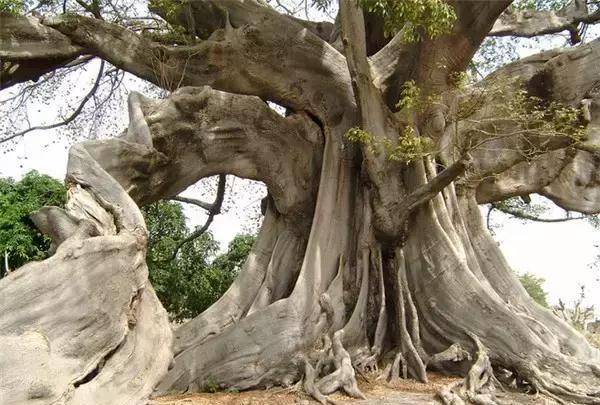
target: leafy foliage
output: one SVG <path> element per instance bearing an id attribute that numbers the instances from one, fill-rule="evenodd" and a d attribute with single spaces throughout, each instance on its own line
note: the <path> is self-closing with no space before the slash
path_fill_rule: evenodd
<path id="1" fill-rule="evenodd" d="M 0 0 L 0 12 L 3 13 L 13 14 L 18 15 L 23 13 L 25 5 L 23 0 Z"/>
<path id="2" fill-rule="evenodd" d="M 467 95 L 461 99 L 456 109 L 457 113 L 451 119 L 455 124 L 461 121 L 470 125 L 470 130 L 462 133 L 461 137 L 457 138 L 456 145 L 459 150 L 467 151 L 473 148 L 480 147 L 490 141 L 501 138 L 513 138 L 518 152 L 522 154 L 526 160 L 530 161 L 547 151 L 546 147 L 552 138 L 557 138 L 561 141 L 577 144 L 586 140 L 586 126 L 581 108 L 574 107 L 531 94 L 532 90 L 528 89 L 524 83 L 515 80 L 509 81 L 504 77 L 490 78 L 485 88 L 475 86 L 468 91 Z M 472 117 L 474 113 L 484 105 L 493 105 L 496 114 L 480 119 Z M 532 85 L 533 80 L 527 84 Z"/>
<path id="3" fill-rule="evenodd" d="M 346 132 L 346 137 L 349 141 L 359 143 L 366 146 L 373 154 L 375 151 L 376 141 L 374 136 L 368 132 L 362 129 L 357 127 L 353 127 Z"/>
<path id="4" fill-rule="evenodd" d="M 553 135 L 561 135 L 572 138 L 576 141 L 583 140 L 585 133 L 585 126 L 581 124 L 581 112 L 579 108 L 572 107 L 555 101 L 549 103 L 539 97 L 530 95 L 526 89 L 521 88 L 507 97 L 506 103 L 501 104 L 501 108 L 507 117 L 522 123 L 523 130 L 528 130 L 533 129 L 538 133 Z"/>
<path id="5" fill-rule="evenodd" d="M 400 29 L 404 29 L 403 34 L 405 40 L 410 41 L 416 41 L 426 36 L 434 38 L 447 33 L 452 29 L 456 19 L 456 15 L 454 9 L 449 4 L 442 0 L 405 0 L 401 1 L 393 0 L 358 0 L 359 5 L 364 9 L 369 12 L 382 16 L 384 20 L 385 30 L 388 35 L 396 34 Z"/>
<path id="6" fill-rule="evenodd" d="M 171 257 L 176 245 L 190 234 L 181 205 L 175 202 L 161 201 L 146 206 L 142 209 L 149 231 L 149 239 L 148 262 L 150 279 L 163 305 L 175 321 L 191 318 L 202 312 L 218 299 L 232 283 L 239 271 L 254 242 L 254 237 L 250 235 L 239 235 L 230 243 L 228 251 L 224 255 L 217 256 L 219 245 L 209 232 L 183 245 L 173 260 Z"/>
<path id="7" fill-rule="evenodd" d="M 529 295 L 540 305 L 544 307 L 548 308 L 547 294 L 543 287 L 545 281 L 542 277 L 538 277 L 531 273 L 525 273 L 518 276 L 519 280 Z"/>
<path id="8" fill-rule="evenodd" d="M 0 255 L 8 258 L 9 269 L 13 270 L 30 261 L 41 260 L 47 257 L 50 244 L 50 239 L 40 233 L 30 219 L 30 214 L 46 205 L 63 206 L 66 201 L 66 190 L 63 184 L 49 176 L 41 174 L 35 171 L 30 171 L 20 181 L 16 182 L 10 178 L 0 178 Z M 3 259 L 0 273 L 1 277 L 6 271 Z"/>
<path id="9" fill-rule="evenodd" d="M 384 143 L 387 155 L 390 160 L 409 163 L 421 158 L 433 152 L 434 144 L 432 140 L 428 137 L 418 136 L 412 127 L 408 126 L 403 132 L 399 139 L 398 145 L 394 146 L 390 144 Z"/>
<path id="10" fill-rule="evenodd" d="M 228 249 L 226 253 L 217 257 L 212 264 L 213 267 L 222 271 L 223 272 L 234 276 L 238 274 L 250 251 L 256 239 L 256 236 L 249 234 L 240 234 L 235 236 L 233 240 L 229 244 Z"/>
<path id="11" fill-rule="evenodd" d="M 430 138 L 426 137 L 418 136 L 415 131 L 411 126 L 407 126 L 400 135 L 397 142 L 395 142 L 387 137 L 380 139 L 376 139 L 373 135 L 368 132 L 356 127 L 351 128 L 346 135 L 348 140 L 364 145 L 370 153 L 380 153 L 381 149 L 388 160 L 409 163 L 421 158 L 433 152 L 434 148 L 434 143 Z"/>
<path id="12" fill-rule="evenodd" d="M 230 244 L 226 253 L 218 256 L 219 244 L 209 232 L 183 245 L 176 257 L 171 261 L 172 254 L 176 245 L 190 234 L 181 205 L 174 202 L 161 201 L 142 208 L 149 232 L 148 262 L 150 279 L 162 303 L 174 319 L 179 320 L 194 317 L 216 301 L 231 284 L 249 253 L 255 239 L 253 235 L 245 234 L 236 236 Z M 32 171 L 17 182 L 10 178 L 0 179 L 0 254 L 2 261 L 0 268 L 0 277 L 6 273 L 4 255 L 8 258 L 9 269 L 13 270 L 28 262 L 47 258 L 51 241 L 37 229 L 30 218 L 31 213 L 45 206 L 64 206 L 66 199 L 66 188 L 62 183 L 49 176 Z"/>

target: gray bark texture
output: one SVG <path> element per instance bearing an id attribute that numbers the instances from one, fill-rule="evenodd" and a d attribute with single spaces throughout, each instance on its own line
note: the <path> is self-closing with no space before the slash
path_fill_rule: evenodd
<path id="1" fill-rule="evenodd" d="M 443 403 L 501 404 L 493 392 L 502 387 L 540 393 L 566 403 L 600 404 L 600 354 L 579 333 L 528 297 L 483 223 L 478 205 L 533 193 L 543 194 L 564 208 L 585 213 L 600 213 L 598 168 L 600 144 L 600 39 L 574 48 L 552 50 L 509 64 L 477 84 L 458 89 L 451 78 L 465 69 L 485 36 L 555 32 L 570 24 L 596 21 L 587 10 L 565 10 L 549 29 L 538 26 L 547 19 L 531 16 L 528 26 L 508 8 L 509 1 L 453 1 L 457 19 L 451 33 L 407 43 L 401 33 L 382 42 L 369 39 L 375 28 L 364 29 L 367 18 L 352 0 L 342 0 L 336 25 L 312 23 L 282 15 L 261 2 L 250 0 L 202 0 L 183 2 L 181 14 L 162 13 L 199 38 L 189 46 L 160 43 L 109 22 L 75 15 L 34 18 L 0 16 L 0 56 L 4 62 L 1 88 L 38 77 L 83 55 L 95 56 L 172 92 L 166 99 L 154 100 L 133 92 L 129 98 L 130 127 L 115 139 L 79 142 L 70 149 L 67 179 L 70 197 L 65 210 L 49 206 L 33 214 L 35 224 L 53 240 L 54 255 L 45 261 L 27 264 L 0 281 L 0 402 L 10 404 L 142 404 L 151 393 L 198 391 L 214 385 L 234 389 L 298 385 L 322 404 L 333 402 L 326 396 L 338 390 L 362 399 L 356 375 L 381 370 L 379 379 L 415 378 L 426 383 L 428 368 L 463 375 L 465 380 L 440 392 Z M 236 281 L 213 306 L 172 333 L 165 313 L 148 281 L 145 261 L 147 231 L 138 206 L 176 195 L 206 176 L 232 174 L 266 183 L 270 196 L 258 238 Z M 541 126 L 524 126 L 519 117 L 498 115 L 506 99 L 496 91 L 499 82 L 511 97 L 523 89 L 539 102 L 576 108 L 582 125 L 576 138 L 566 131 L 550 133 Z M 388 159 L 384 144 L 399 142 L 409 128 L 416 136 L 429 138 L 437 148 L 409 162 Z M 413 80 L 423 94 L 439 101 L 409 113 L 398 105 L 403 83 Z M 345 135 L 356 126 L 373 136 L 370 145 L 350 142 Z M 273 111 L 265 101 L 274 101 L 287 108 L 285 117 Z"/>

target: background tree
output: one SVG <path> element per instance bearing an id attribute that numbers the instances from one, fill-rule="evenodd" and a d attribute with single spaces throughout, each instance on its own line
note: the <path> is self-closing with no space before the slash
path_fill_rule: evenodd
<path id="1" fill-rule="evenodd" d="M 544 307 L 548 308 L 547 295 L 543 287 L 545 280 L 530 273 L 525 273 L 520 275 L 519 276 L 519 280 L 529 295 L 539 304 Z"/>
<path id="2" fill-rule="evenodd" d="M 33 263 L 23 279 L 7 278 L 0 283 L 0 294 L 27 298 L 35 286 L 37 302 L 58 309 L 33 320 L 34 307 L 0 302 L 0 328 L 13 331 L 44 324 L 53 349 L 52 356 L 69 355 L 70 368 L 60 367 L 61 381 L 48 381 L 42 397 L 50 401 L 68 391 L 73 404 L 90 395 L 106 403 L 139 401 L 158 383 L 158 392 L 200 390 L 209 382 L 236 389 L 291 384 L 304 375 L 304 388 L 322 403 L 337 389 L 359 398 L 355 369 L 366 371 L 382 366 L 385 379 L 405 374 L 427 382 L 427 368 L 472 370 L 463 382 L 440 392 L 445 403 L 492 402 L 495 369 L 553 398 L 580 403 L 597 403 L 599 355 L 577 332 L 530 299 L 485 228 L 478 206 L 539 192 L 570 212 L 599 213 L 597 180 L 598 122 L 598 39 L 573 48 L 556 49 L 505 65 L 477 83 L 464 82 L 465 73 L 486 36 L 531 36 L 568 31 L 572 43 L 581 42 L 580 28 L 600 20 L 597 5 L 578 0 L 562 4 L 559 10 L 519 10 L 506 1 L 359 1 L 340 0 L 335 23 L 309 21 L 284 15 L 263 2 L 230 0 L 151 1 L 152 20 L 141 29 L 130 26 L 131 16 L 83 2 L 67 14 L 50 7 L 43 19 L 2 16 L 0 27 L 2 66 L 1 86 L 8 87 L 97 57 L 171 93 L 166 99 L 152 100 L 133 92 L 128 99 L 130 124 L 118 139 L 82 142 L 71 148 L 67 175 L 72 203 L 66 210 L 46 209 L 44 230 L 61 243 L 56 255 L 42 263 Z M 262 229 L 236 280 L 219 301 L 175 331 L 174 360 L 171 368 L 170 331 L 165 313 L 145 277 L 146 227 L 137 206 L 175 196 L 200 178 L 229 174 L 265 182 L 269 192 Z M 64 312 L 45 282 L 60 284 L 68 274 L 72 280 L 110 288 L 68 290 L 64 297 L 85 300 L 80 316 L 85 325 Z M 220 209 L 221 192 L 205 206 L 210 218 Z M 27 398 L 28 384 L 11 387 L 11 398 Z M 38 276 L 50 264 L 62 269 L 46 281 Z M 37 341 L 28 342 L 25 353 L 47 353 Z M 90 348 L 90 325 L 101 325 Z M 90 364 L 104 366 L 90 378 L 87 373 Z M 285 107 L 286 115 L 277 114 L 267 102 Z M 78 335 L 56 334 L 54 325 Z M 16 368 L 13 373 L 30 376 L 30 370 Z M 23 342 L 16 331 L 11 342 Z M 318 2 L 324 10 L 332 3 Z"/>
<path id="3" fill-rule="evenodd" d="M 175 256 L 172 255 L 179 243 L 189 237 L 191 232 L 186 225 L 186 220 L 181 206 L 178 202 L 160 201 L 144 206 L 142 210 L 149 232 L 148 266 L 150 279 L 162 304 L 174 320 L 180 321 L 197 316 L 220 298 L 234 280 L 253 243 L 254 237 L 250 235 L 238 235 L 230 242 L 228 251 L 218 256 L 219 246 L 209 231 L 182 245 Z"/>
<path id="4" fill-rule="evenodd" d="M 181 205 L 175 202 L 161 201 L 146 206 L 142 209 L 149 233 L 148 265 L 149 269 L 149 276 L 160 300 L 173 319 L 180 320 L 196 316 L 216 300 L 222 293 L 222 280 L 218 279 L 227 276 L 211 272 L 210 264 L 218 250 L 218 245 L 210 233 L 206 233 L 183 246 L 174 258 L 173 251 L 179 243 L 189 235 Z M 214 297 L 216 291 L 218 295 Z"/>
<path id="5" fill-rule="evenodd" d="M 232 280 L 238 274 L 250 251 L 256 239 L 256 236 L 249 234 L 237 234 L 229 244 L 227 252 L 225 254 L 218 256 L 212 264 L 212 266 L 225 274 L 233 276 Z"/>
<path id="6" fill-rule="evenodd" d="M 584 303 L 585 299 L 585 286 L 580 286 L 580 292 L 577 298 L 570 306 L 566 305 L 564 301 L 560 298 L 558 305 L 553 307 L 553 311 L 556 315 L 570 324 L 578 330 L 582 332 L 585 331 L 585 327 L 587 322 L 594 320 L 594 307 L 585 305 Z"/>
<path id="7" fill-rule="evenodd" d="M 31 171 L 18 181 L 8 178 L 0 178 L 0 250 L 3 259 L 1 267 L 0 278 L 4 276 L 8 271 L 13 270 L 30 261 L 41 260 L 47 258 L 51 242 L 50 238 L 42 234 L 31 220 L 30 215 L 41 208 L 49 205 L 62 207 L 66 201 L 66 188 L 62 183 L 46 175 Z"/>

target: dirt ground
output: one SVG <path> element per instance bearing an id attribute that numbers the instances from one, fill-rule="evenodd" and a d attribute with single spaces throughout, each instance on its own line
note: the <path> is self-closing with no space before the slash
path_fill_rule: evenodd
<path id="1" fill-rule="evenodd" d="M 359 385 L 368 400 L 356 400 L 339 393 L 329 396 L 340 405 L 436 405 L 440 403 L 436 398 L 436 391 L 458 379 L 454 377 L 449 377 L 434 373 L 429 373 L 429 384 L 423 384 L 413 380 L 400 380 L 394 383 L 387 383 L 380 381 L 375 381 L 375 375 L 367 375 L 368 381 L 363 378 L 359 378 Z M 258 391 L 203 393 L 168 396 L 157 398 L 150 402 L 151 405 L 310 405 L 319 404 L 302 392 L 295 392 L 278 388 L 276 389 Z M 549 405 L 554 403 L 539 397 L 519 394 L 506 394 L 498 393 L 509 403 L 517 405 Z"/>

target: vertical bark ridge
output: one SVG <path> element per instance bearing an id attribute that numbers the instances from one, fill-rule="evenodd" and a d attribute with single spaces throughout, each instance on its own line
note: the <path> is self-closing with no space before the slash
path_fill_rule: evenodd
<path id="1" fill-rule="evenodd" d="M 593 385 L 596 378 L 592 373 L 593 358 L 581 359 L 571 358 L 559 353 L 551 338 L 544 336 L 549 331 L 548 327 L 540 328 L 543 317 L 534 323 L 518 314 L 491 286 L 497 284 L 481 277 L 483 271 L 471 271 L 469 263 L 479 263 L 481 269 L 486 268 L 490 271 L 494 267 L 481 263 L 479 256 L 467 261 L 464 253 L 480 252 L 482 247 L 475 243 L 469 248 L 468 244 L 477 239 L 479 234 L 469 230 L 473 237 L 463 242 L 460 236 L 460 222 L 443 220 L 444 215 L 449 217 L 449 211 L 443 200 L 436 202 L 432 201 L 421 208 L 414 218 L 420 227 L 418 232 L 410 233 L 405 249 L 407 256 L 407 271 L 419 311 L 424 341 L 430 352 L 440 350 L 452 340 L 473 349 L 468 333 L 474 333 L 486 347 L 492 363 L 506 368 L 526 378 L 533 385 L 541 387 L 554 395 L 576 398 L 583 403 L 595 403 Z M 552 368 L 559 370 L 556 375 L 546 370 L 542 378 L 538 375 L 544 363 L 553 363 Z M 579 381 L 572 380 L 569 373 L 562 374 L 569 368 L 578 375 Z M 463 218 L 469 218 L 463 204 L 458 208 Z M 569 379 L 566 388 L 561 388 L 558 381 Z M 511 329 L 501 329 L 493 325 L 504 325 L 511 324 Z M 456 249 L 456 241 L 465 245 L 464 249 Z M 449 232 L 458 233 L 450 238 Z M 510 296 L 510 290 L 503 291 Z M 555 362 L 563 365 L 555 367 Z"/>

